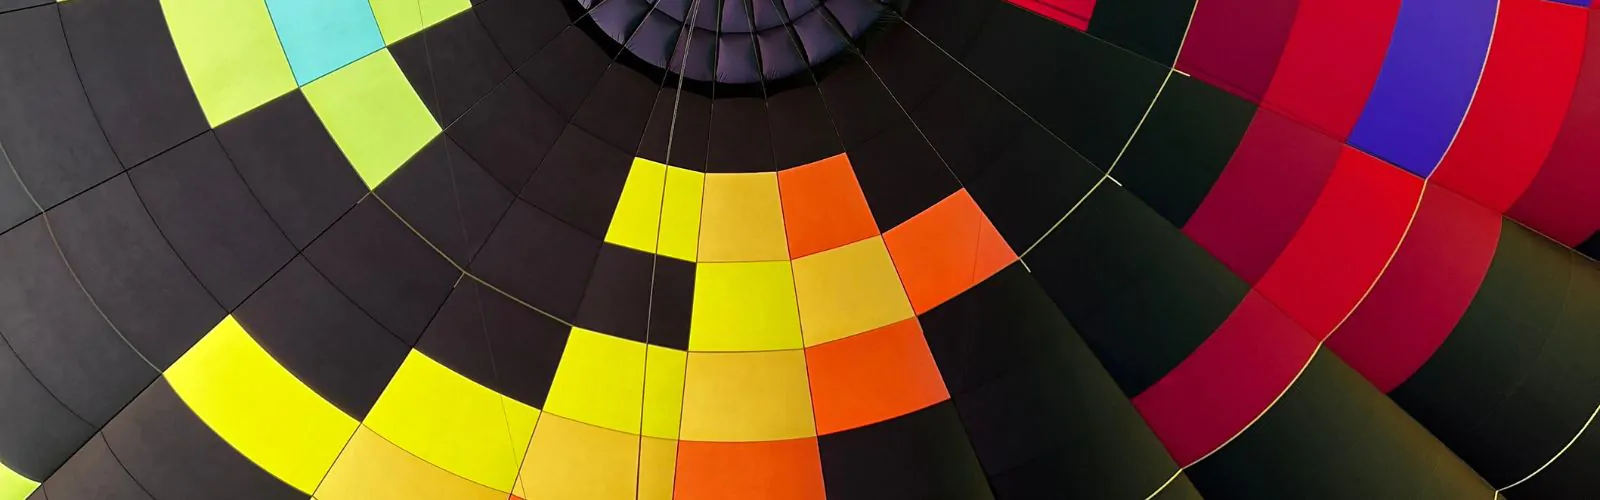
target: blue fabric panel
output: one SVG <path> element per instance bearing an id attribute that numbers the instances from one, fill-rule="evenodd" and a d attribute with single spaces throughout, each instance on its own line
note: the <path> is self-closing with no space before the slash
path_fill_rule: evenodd
<path id="1" fill-rule="evenodd" d="M 367 0 L 267 0 L 268 7 L 286 55 L 299 85 L 304 85 L 382 48 L 384 44 L 378 25 Z"/>
<path id="2" fill-rule="evenodd" d="M 1350 144 L 1423 177 L 1428 176 L 1446 152 L 1470 104 L 1486 57 L 1496 16 L 1497 0 L 1405 0 L 1402 4 L 1384 64 L 1361 116 L 1350 137 Z"/>

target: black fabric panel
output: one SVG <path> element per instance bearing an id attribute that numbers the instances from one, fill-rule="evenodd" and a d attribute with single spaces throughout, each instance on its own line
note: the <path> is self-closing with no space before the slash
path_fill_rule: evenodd
<path id="1" fill-rule="evenodd" d="M 1579 258 L 1569 250 L 1507 219 L 1503 222 L 1500 243 L 1479 291 L 1449 337 L 1412 377 L 1391 392 L 1391 397 L 1495 486 L 1505 486 L 1533 472 L 1558 451 L 1590 417 L 1600 396 L 1600 338 L 1600 274 L 1593 263 Z"/>
<path id="2" fill-rule="evenodd" d="M 941 84 L 932 90 L 928 98 L 914 106 L 908 106 L 912 118 L 962 182 L 969 182 L 976 178 L 1022 134 L 1043 132 L 1032 121 L 969 73 L 962 71 L 942 79 Z"/>
<path id="3" fill-rule="evenodd" d="M 961 54 L 965 48 L 977 35 L 992 11 L 1004 4 L 998 0 L 918 0 L 909 4 L 903 17 L 904 22 L 914 27 L 934 43 L 953 54 Z"/>
<path id="4" fill-rule="evenodd" d="M 294 256 L 295 249 L 256 200 L 213 135 L 207 134 L 160 155 L 129 173 L 130 180 L 160 231 L 186 265 L 226 310 L 231 310 Z"/>
<path id="5" fill-rule="evenodd" d="M 1043 130 L 1036 127 L 1022 127 L 1006 147 L 990 158 L 984 173 L 967 184 L 967 189 L 1000 233 L 1016 252 L 1023 251 L 1041 238 L 1080 200 L 1091 191 L 1102 176 L 1099 170 Z"/>
<path id="6" fill-rule="evenodd" d="M 571 119 L 578 111 L 585 99 L 611 63 L 611 57 L 580 29 L 566 29 L 540 51 L 527 65 L 518 67 L 519 76 L 566 118 Z"/>
<path id="7" fill-rule="evenodd" d="M 157 380 L 102 431 L 108 447 L 134 479 L 156 498 L 164 500 L 203 500 L 224 498 L 242 500 L 304 499 L 305 495 L 255 465 L 219 437 L 186 406 L 165 380 Z"/>
<path id="8" fill-rule="evenodd" d="M 18 180 L 8 159 L 0 154 L 0 235 L 40 212 Z"/>
<path id="9" fill-rule="evenodd" d="M 1130 52 L 1016 7 L 1004 5 L 993 11 L 979 36 L 964 54 L 958 54 L 968 67 L 1098 166 L 1107 167 L 1130 137 L 1159 89 L 1169 69 Z"/>
<path id="10" fill-rule="evenodd" d="M 517 298 L 560 318 L 570 320 L 574 318 L 583 295 L 602 241 L 524 202 L 517 201 L 492 235 L 472 267 L 475 275 Z"/>
<path id="11" fill-rule="evenodd" d="M 964 183 L 967 189 L 1003 237 L 1018 251 L 1031 246 L 1099 181 L 1101 172 L 1047 131 L 1036 125 L 1013 106 L 969 74 L 962 73 L 954 76 L 923 106 L 912 113 L 919 126 Z"/>
<path id="12" fill-rule="evenodd" d="M 435 138 L 378 187 L 377 193 L 406 223 L 419 232 L 432 245 L 463 266 L 477 252 L 513 199 L 512 195 L 448 137 L 440 136 Z"/>
<path id="13" fill-rule="evenodd" d="M 560 2 L 533 0 L 487 0 L 475 5 L 473 9 L 507 60 L 515 67 L 532 57 L 542 47 L 570 24 L 570 18 Z"/>
<path id="14" fill-rule="evenodd" d="M 1167 452 L 1054 303 L 1020 265 L 1014 265 L 921 317 L 925 336 L 973 444 L 990 477 L 994 490 L 1002 498 L 1139 498 L 1153 490 L 1177 470 Z"/>
<path id="15" fill-rule="evenodd" d="M 711 115 L 709 157 L 707 161 L 707 171 L 723 173 L 762 172 L 774 171 L 771 131 L 768 122 L 768 113 L 763 99 L 747 97 L 716 99 L 712 104 Z"/>
<path id="16" fill-rule="evenodd" d="M 1576 250 L 1592 259 L 1600 259 L 1600 231 L 1597 231 L 1586 240 L 1576 247 Z"/>
<path id="17" fill-rule="evenodd" d="M 1203 498 L 1195 488 L 1193 483 L 1186 474 L 1180 473 L 1163 489 L 1149 500 L 1200 500 Z"/>
<path id="18" fill-rule="evenodd" d="M 4 341 L 0 337 L 0 403 L 6 410 L 0 413 L 0 462 L 17 473 L 36 481 L 43 480 L 64 463 L 84 441 L 94 434 L 95 428 L 77 417 L 41 384 Z"/>
<path id="19" fill-rule="evenodd" d="M 155 500 L 130 476 L 110 450 L 102 436 L 96 435 L 71 457 L 61 469 L 42 485 L 42 489 L 57 500 Z"/>
<path id="20" fill-rule="evenodd" d="M 574 119 L 574 124 L 621 150 L 631 154 L 637 149 L 645 130 L 652 118 L 652 111 L 659 88 L 657 84 L 639 72 L 625 65 L 613 64 L 595 85 L 590 99 L 584 103 Z"/>
<path id="21" fill-rule="evenodd" d="M 0 0 L 0 13 L 8 12 L 13 10 L 17 10 L 40 5 L 44 5 L 54 3 L 59 0 Z"/>
<path id="22" fill-rule="evenodd" d="M 49 212 L 50 221 L 61 250 L 79 281 L 112 324 L 148 359 L 163 369 L 175 361 L 223 318 L 225 312 L 178 259 L 141 204 L 135 189 L 126 177 L 118 177 Z"/>
<path id="23" fill-rule="evenodd" d="M 576 317 L 575 324 L 590 330 L 641 342 L 646 340 L 649 323 L 654 255 L 611 244 L 602 244 Z"/>
<path id="24" fill-rule="evenodd" d="M 1162 91 L 1150 113 L 1114 170 L 1113 176 L 1154 210 L 1178 227 L 1182 227 L 1198 207 L 1229 162 L 1255 112 L 1255 106 L 1227 92 L 1190 77 L 1174 74 Z"/>
<path id="25" fill-rule="evenodd" d="M 302 248 L 353 206 L 367 192 L 367 188 L 326 130 L 300 91 L 295 90 L 241 116 L 218 128 L 216 134 L 244 180 L 267 211 L 297 247 Z"/>
<path id="26" fill-rule="evenodd" d="M 21 179 L 41 205 L 48 208 L 116 174 L 122 167 L 106 139 L 86 98 L 62 30 L 57 7 L 47 7 L 9 13 L 0 17 L 0 89 L 6 89 L 0 95 L 0 142 Z"/>
<path id="27" fill-rule="evenodd" d="M 883 84 L 906 109 L 913 109 L 924 103 L 934 90 L 956 73 L 967 73 L 956 62 L 911 27 L 897 24 L 865 50 L 865 57 L 881 79 Z"/>
<path id="28" fill-rule="evenodd" d="M 887 231 L 947 197 L 961 188 L 959 181 L 952 176 L 939 157 L 911 122 L 900 118 L 897 124 L 879 136 L 847 151 L 858 181 L 880 230 Z"/>
<path id="29" fill-rule="evenodd" d="M 1088 343 L 1127 395 L 1136 396 L 1179 364 L 1228 317 L 1250 287 L 1205 251 L 1124 189 L 1106 182 L 1025 257 L 1035 276 Z"/>
<path id="30" fill-rule="evenodd" d="M 904 120 L 905 114 L 864 60 L 854 55 L 842 54 L 836 60 L 840 65 L 820 82 L 820 90 L 845 148 L 850 150 L 879 135 L 885 130 Z"/>
<path id="31" fill-rule="evenodd" d="M 1186 33 L 1197 0 L 1099 0 L 1095 6 L 1088 33 L 1155 61 L 1160 64 L 1171 65 L 1176 59 Z"/>
<path id="32" fill-rule="evenodd" d="M 668 87 L 661 89 L 657 96 L 653 112 L 639 149 L 639 156 L 670 165 L 697 171 L 705 171 L 708 152 L 712 102 L 709 98 L 690 92 L 678 92 L 675 79 L 669 79 Z"/>
<path id="33" fill-rule="evenodd" d="M 1506 490 L 1506 497 L 1517 499 L 1534 499 L 1593 498 L 1600 494 L 1600 475 L 1594 474 L 1594 464 L 1600 463 L 1600 433 L 1592 421 L 1590 427 L 1571 444 L 1554 462 L 1526 481 Z"/>
<path id="34" fill-rule="evenodd" d="M 418 94 L 441 124 L 448 125 L 510 75 L 512 68 L 496 48 L 493 40 L 476 15 L 457 15 L 427 29 L 421 34 L 409 37 L 389 47 L 390 52 Z"/>
<path id="35" fill-rule="evenodd" d="M 470 279 L 464 279 L 455 289 L 417 345 L 418 350 L 464 376 L 509 397 L 536 408 L 543 407 L 561 357 L 569 332 L 569 327 L 522 305 Z"/>
<path id="36" fill-rule="evenodd" d="M 520 196 L 535 206 L 598 238 L 604 238 L 620 197 L 630 169 L 632 156 L 574 126 L 567 128 L 550 152 L 543 163 L 535 172 Z"/>
<path id="37" fill-rule="evenodd" d="M 367 414 L 408 352 L 407 345 L 398 340 L 348 299 L 303 258 L 297 258 L 275 276 L 236 311 L 235 317 L 257 342 L 281 364 L 309 387 L 349 415 L 360 418 Z"/>
<path id="38" fill-rule="evenodd" d="M 663 256 L 656 256 L 655 266 L 654 289 L 651 299 L 650 321 L 648 343 L 680 350 L 687 350 L 691 321 L 696 264 Z"/>
<path id="39" fill-rule="evenodd" d="M 85 295 L 62 260 L 41 218 L 35 218 L 0 237 L 0 276 L 0 332 L 20 359 L 45 387 L 75 413 L 96 427 L 104 424 L 158 374 L 114 331 Z"/>
<path id="40" fill-rule="evenodd" d="M 1321 351 L 1284 395 L 1256 422 L 1222 449 L 1185 470 L 1198 489 L 1207 498 L 1276 498 L 1337 499 L 1360 498 L 1441 499 L 1492 498 L 1493 490 L 1444 446 L 1330 351 Z"/>
<path id="41" fill-rule="evenodd" d="M 768 98 L 767 103 L 772 142 L 772 151 L 777 171 L 810 163 L 837 155 L 843 151 L 838 136 L 821 95 L 814 86 L 802 86 L 778 92 Z"/>
<path id="42" fill-rule="evenodd" d="M 338 288 L 369 314 L 408 345 L 412 345 L 448 295 L 450 287 L 459 274 L 458 270 L 431 248 L 374 198 L 361 203 L 305 251 L 306 258 Z"/>
<path id="43" fill-rule="evenodd" d="M 827 497 L 834 500 L 901 498 L 948 499 L 971 499 L 994 498 L 985 480 L 979 462 L 965 436 L 955 408 L 947 401 L 899 417 L 860 428 L 818 437 Z"/>
<path id="44" fill-rule="evenodd" d="M 498 86 L 482 101 L 446 130 L 447 134 L 503 185 L 512 190 L 520 189 L 565 127 L 565 120 L 520 79 L 513 78 Z"/>
<path id="45" fill-rule="evenodd" d="M 159 0 L 124 0 L 109 2 L 67 2 L 59 6 L 77 71 L 101 125 L 123 165 L 135 165 L 208 129 L 209 125 L 193 92 L 168 30 Z"/>

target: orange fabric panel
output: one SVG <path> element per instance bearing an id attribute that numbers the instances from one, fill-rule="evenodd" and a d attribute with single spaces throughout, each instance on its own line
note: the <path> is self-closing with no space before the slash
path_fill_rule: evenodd
<path id="1" fill-rule="evenodd" d="M 900 416 L 948 399 L 949 395 L 917 320 L 909 319 L 871 331 L 807 349 L 807 360 L 818 434 L 827 434 L 856 428 Z"/>
<path id="2" fill-rule="evenodd" d="M 916 313 L 921 314 L 955 296 L 997 272 L 1017 259 L 1016 255 L 964 188 L 884 234 L 884 238 Z"/>
<path id="3" fill-rule="evenodd" d="M 817 441 L 814 437 L 801 439 L 759 442 L 730 442 L 718 443 L 682 441 L 679 445 L 674 498 L 701 500 L 743 500 L 756 498 L 770 500 L 803 500 L 822 499 L 826 498 Z"/>
<path id="4" fill-rule="evenodd" d="M 778 173 L 779 187 L 788 238 L 790 258 L 794 259 L 861 240 L 878 234 L 876 223 L 846 155 L 841 154 Z"/>

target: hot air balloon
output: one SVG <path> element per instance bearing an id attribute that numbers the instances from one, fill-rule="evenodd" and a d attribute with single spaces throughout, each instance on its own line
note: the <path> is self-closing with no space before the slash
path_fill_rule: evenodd
<path id="1" fill-rule="evenodd" d="M 1592 499 L 1600 494 L 1600 142 L 1600 16 L 1583 0 L 0 0 L 0 500 L 325 499 L 609 500 L 614 499 Z"/>

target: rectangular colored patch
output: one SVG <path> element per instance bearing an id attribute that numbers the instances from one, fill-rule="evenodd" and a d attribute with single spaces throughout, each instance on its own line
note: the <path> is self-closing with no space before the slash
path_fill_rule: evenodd
<path id="1" fill-rule="evenodd" d="M 524 449 L 540 416 L 539 411 L 478 384 L 416 351 L 411 351 L 363 424 L 395 445 L 424 460 L 454 474 L 501 491 L 509 492 L 514 482 Z"/>
<path id="2" fill-rule="evenodd" d="M 853 335 L 913 317 L 913 312 L 894 265 L 881 238 L 874 237 L 793 261 L 793 272 L 803 337 L 807 347 Z"/>
<path id="3" fill-rule="evenodd" d="M 303 492 L 314 492 L 356 427 L 357 421 L 314 392 L 274 359 L 229 315 L 166 372 L 165 377 L 185 403 L 217 434 L 257 465 Z"/>
<path id="4" fill-rule="evenodd" d="M 386 48 L 372 54 L 304 87 L 303 92 L 329 133 L 368 187 L 375 188 L 442 130 L 423 103 Z"/>
<path id="5" fill-rule="evenodd" d="M 298 83 L 304 85 L 384 47 L 384 42 L 367 0 L 267 0 L 267 4 L 284 50 Z"/>
<path id="6" fill-rule="evenodd" d="M 294 89 L 296 82 L 264 2 L 201 0 L 161 0 L 162 8 L 175 45 L 202 108 L 210 124 L 215 127 Z"/>

